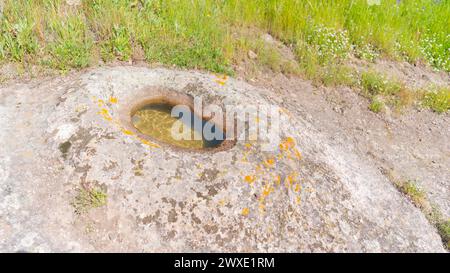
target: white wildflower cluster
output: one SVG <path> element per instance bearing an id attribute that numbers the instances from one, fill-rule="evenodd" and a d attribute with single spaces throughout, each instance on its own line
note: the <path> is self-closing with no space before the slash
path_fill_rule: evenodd
<path id="1" fill-rule="evenodd" d="M 420 47 L 421 52 L 427 61 L 433 66 L 437 69 L 441 70 L 450 71 L 450 34 L 446 36 L 445 42 L 439 40 L 435 34 L 429 34 L 424 37 L 421 42 Z"/>
<path id="2" fill-rule="evenodd" d="M 379 53 L 378 52 L 374 46 L 370 44 L 365 44 L 365 45 L 357 47 L 355 45 L 354 52 L 355 50 L 355 55 L 359 58 L 372 62 L 377 58 L 379 57 Z"/>
<path id="3" fill-rule="evenodd" d="M 381 5 L 381 0 L 367 0 L 367 2 L 369 6 L 376 5 Z"/>
<path id="4" fill-rule="evenodd" d="M 307 41 L 309 45 L 313 46 L 322 62 L 326 62 L 332 60 L 341 60 L 347 58 L 351 50 L 351 45 L 348 34 L 346 30 L 338 30 L 322 26 L 317 26 L 307 37 Z"/>

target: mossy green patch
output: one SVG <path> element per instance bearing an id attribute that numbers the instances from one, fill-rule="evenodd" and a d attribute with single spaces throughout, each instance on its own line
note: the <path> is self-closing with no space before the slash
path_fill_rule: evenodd
<path id="1" fill-rule="evenodd" d="M 95 186 L 83 185 L 76 191 L 78 192 L 73 201 L 72 206 L 74 207 L 77 214 L 81 214 L 86 213 L 90 209 L 97 208 L 106 205 L 107 199 L 107 195 L 105 191 L 99 187 Z"/>
<path id="2" fill-rule="evenodd" d="M 375 113 L 379 113 L 383 108 L 384 106 L 383 102 L 380 101 L 376 99 L 375 99 L 370 103 L 369 107 L 369 111 L 370 110 Z"/>
<path id="3" fill-rule="evenodd" d="M 61 152 L 64 159 L 68 158 L 67 157 L 67 155 L 72 145 L 70 141 L 66 141 L 66 142 L 61 143 L 58 148 L 59 148 L 60 152 Z"/>

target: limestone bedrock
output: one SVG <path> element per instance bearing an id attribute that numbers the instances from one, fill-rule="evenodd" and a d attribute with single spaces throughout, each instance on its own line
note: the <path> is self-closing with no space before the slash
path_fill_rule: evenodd
<path id="1" fill-rule="evenodd" d="M 402 196 L 376 167 L 346 148 L 329 144 L 314 125 L 301 117 L 298 108 L 289 103 L 289 98 L 276 96 L 269 91 L 224 76 L 197 72 L 120 66 L 94 69 L 57 78 L 5 86 L 0 91 L 0 251 L 136 251 L 140 252 L 221 251 L 291 252 L 358 251 L 419 251 L 444 252 L 440 237 L 421 212 Z M 281 142 L 277 151 L 265 152 L 258 141 L 239 141 L 230 149 L 207 153 L 177 150 L 139 137 L 125 126 L 119 116 L 122 106 L 146 86 L 157 86 L 194 96 L 201 96 L 206 104 L 274 104 L 281 108 Z M 83 184 L 103 191 L 107 197 L 105 205 L 88 209 L 82 213 L 75 213 L 74 201 Z"/>

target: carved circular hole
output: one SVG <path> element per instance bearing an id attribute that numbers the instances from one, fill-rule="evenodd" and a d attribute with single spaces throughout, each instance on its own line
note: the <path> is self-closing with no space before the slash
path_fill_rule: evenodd
<path id="1" fill-rule="evenodd" d="M 128 111 L 129 124 L 128 128 L 132 129 L 136 134 L 145 139 L 178 149 L 197 151 L 219 151 L 228 149 L 235 145 L 235 141 L 226 139 L 226 133 L 223 124 L 214 123 L 210 118 L 194 112 L 194 103 L 192 97 L 171 90 L 159 89 L 149 89 L 141 100 L 135 99 Z M 211 130 L 213 135 L 210 134 Z"/>

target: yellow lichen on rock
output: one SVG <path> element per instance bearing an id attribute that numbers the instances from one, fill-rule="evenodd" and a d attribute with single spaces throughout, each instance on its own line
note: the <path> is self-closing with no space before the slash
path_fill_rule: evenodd
<path id="1" fill-rule="evenodd" d="M 222 86 L 225 85 L 226 81 L 228 80 L 228 76 L 227 75 L 219 76 L 221 75 L 216 75 L 216 79 L 214 81 L 220 85 Z"/>
<path id="2" fill-rule="evenodd" d="M 249 213 L 249 208 L 246 207 L 242 209 L 241 213 L 243 216 L 247 216 Z"/>
<path id="3" fill-rule="evenodd" d="M 159 148 L 160 146 L 159 145 L 148 140 L 147 140 L 135 135 L 135 133 L 129 130 L 124 128 L 121 124 L 119 120 L 114 119 L 107 108 L 104 108 L 105 104 L 104 100 L 93 97 L 94 102 L 98 105 L 100 109 L 97 113 L 105 120 L 111 123 L 117 128 L 119 129 L 119 131 L 128 136 L 132 136 L 143 144 L 149 147 L 155 148 Z M 109 101 L 113 104 L 114 104 L 118 102 L 117 98 L 114 97 L 110 97 Z"/>
<path id="4" fill-rule="evenodd" d="M 246 175 L 244 178 L 244 179 L 247 183 L 252 184 L 255 180 L 255 176 L 250 175 Z"/>
<path id="5" fill-rule="evenodd" d="M 246 174 L 243 180 L 258 192 L 258 207 L 260 213 L 265 213 L 270 200 L 269 199 L 271 194 L 277 190 L 281 190 L 282 180 L 283 182 L 283 186 L 288 189 L 289 193 L 294 195 L 292 201 L 297 205 L 300 201 L 300 195 L 302 192 L 302 187 L 298 181 L 299 170 L 290 168 L 291 172 L 286 172 L 284 167 L 293 165 L 291 164 L 301 159 L 301 154 L 296 147 L 296 140 L 292 137 L 288 136 L 280 142 L 278 153 L 267 156 L 254 165 L 254 170 L 252 174 Z M 250 157 L 259 155 L 257 153 L 250 153 L 255 149 L 251 149 L 253 146 L 249 143 L 244 144 L 244 156 L 245 162 L 252 162 Z"/>
<path id="6" fill-rule="evenodd" d="M 117 104 L 118 103 L 118 99 L 115 97 L 110 97 L 109 100 L 110 103 L 113 104 Z"/>

